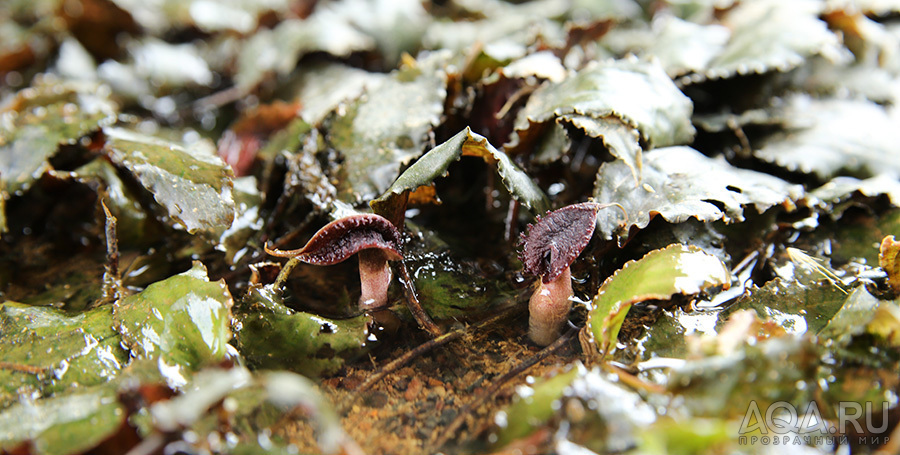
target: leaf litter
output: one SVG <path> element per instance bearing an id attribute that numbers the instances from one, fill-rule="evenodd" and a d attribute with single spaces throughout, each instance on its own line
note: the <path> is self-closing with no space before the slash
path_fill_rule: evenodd
<path id="1" fill-rule="evenodd" d="M 850 401 L 892 406 L 883 432 L 837 433 L 854 453 L 891 453 L 896 417 L 898 321 L 896 249 L 898 190 L 895 129 L 898 77 L 894 30 L 899 8 L 891 2 L 658 2 L 450 2 L 147 2 L 83 1 L 2 4 L 0 84 L 0 377 L 0 448 L 23 453 L 124 453 L 140 444 L 162 452 L 178 447 L 210 453 L 508 453 L 769 453 L 779 446 L 741 443 L 736 432 L 750 404 L 788 403 L 801 411 L 815 402 L 827 426 L 838 422 L 836 403 Z M 573 309 L 562 337 L 544 351 L 528 342 L 525 303 L 533 289 L 512 239 L 537 215 L 590 200 L 623 207 L 598 214 L 596 235 L 571 265 Z M 290 279 L 278 279 L 283 265 L 265 256 L 265 244 L 301 244 L 330 219 L 371 210 L 384 214 L 403 234 L 385 311 L 364 312 L 353 303 L 360 277 L 354 267 L 298 268 Z M 408 303 L 415 300 L 436 329 L 422 330 Z M 832 453 L 800 439 L 792 449 Z M 121 276 L 105 276 L 114 260 Z M 103 296 L 111 278 L 119 292 Z"/>

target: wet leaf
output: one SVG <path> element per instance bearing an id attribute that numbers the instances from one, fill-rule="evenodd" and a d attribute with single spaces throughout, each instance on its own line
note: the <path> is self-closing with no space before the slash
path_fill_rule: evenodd
<path id="1" fill-rule="evenodd" d="M 113 314 L 116 326 L 133 357 L 142 358 L 159 358 L 159 363 L 174 371 L 170 376 L 183 381 L 184 376 L 206 364 L 223 360 L 227 352 L 227 343 L 231 336 L 231 313 L 232 299 L 224 281 L 210 282 L 204 266 L 197 261 L 191 270 L 150 285 L 144 291 L 126 298 L 115 306 Z"/>
<path id="2" fill-rule="evenodd" d="M 895 206 L 900 206 L 900 180 L 887 174 L 879 174 L 878 176 L 862 180 L 851 177 L 836 177 L 818 188 L 810 192 L 810 195 L 829 204 L 829 210 L 837 203 L 848 200 L 855 192 L 867 197 L 873 197 L 886 194 Z"/>
<path id="3" fill-rule="evenodd" d="M 60 145 L 77 143 L 80 138 L 115 121 L 117 108 L 108 98 L 108 90 L 92 83 L 62 82 L 49 78 L 17 93 L 15 98 L 0 111 L 0 175 L 2 179 L 0 189 L 6 194 L 19 194 L 28 189 L 37 178 L 50 168 L 49 159 L 56 154 Z"/>
<path id="4" fill-rule="evenodd" d="M 585 336 L 589 338 L 601 355 L 607 355 L 614 349 L 620 328 L 632 305 L 647 300 L 666 300 L 677 294 L 697 294 L 708 288 L 719 286 L 726 288 L 730 286 L 731 279 L 729 271 L 719 259 L 695 247 L 676 244 L 659 250 L 652 251 L 639 260 L 629 262 L 604 282 L 593 299 L 593 309 L 590 310 L 586 324 L 582 330 Z"/>
<path id="5" fill-rule="evenodd" d="M 422 40 L 425 47 L 434 49 L 441 48 L 462 51 L 478 43 L 484 43 L 485 53 L 499 61 L 503 61 L 524 56 L 528 46 L 540 37 L 549 40 L 564 40 L 563 31 L 559 24 L 551 20 L 565 14 L 570 5 L 566 2 L 555 0 L 542 0 L 520 4 L 496 1 L 484 2 L 467 2 L 461 5 L 479 20 L 455 21 L 437 21 L 428 28 Z"/>
<path id="6" fill-rule="evenodd" d="M 125 421 L 126 413 L 116 399 L 115 389 L 109 387 L 94 388 L 31 402 L 19 402 L 0 413 L 0 450 L 10 449 L 25 441 L 30 441 L 34 454 L 73 454 L 86 452 L 116 432 Z"/>
<path id="7" fill-rule="evenodd" d="M 799 334 L 808 333 L 817 334 L 841 308 L 847 298 L 846 294 L 820 276 L 806 272 L 806 277 L 802 279 L 788 279 L 776 278 L 761 288 L 753 289 L 727 310 L 719 314 L 719 326 L 734 312 L 746 309 L 753 309 L 761 321 L 769 321 L 783 328 L 786 332 Z"/>
<path id="8" fill-rule="evenodd" d="M 717 24 L 703 24 L 690 22 L 671 16 L 663 16 L 651 22 L 654 34 L 646 53 L 659 59 L 661 64 L 671 77 L 691 72 L 699 71 L 707 67 L 712 60 L 721 54 L 731 35 L 731 31 L 727 28 Z"/>
<path id="9" fill-rule="evenodd" d="M 524 437 L 542 427 L 565 429 L 566 435 L 564 439 L 573 449 L 590 450 L 594 453 L 622 453 L 637 443 L 638 430 L 647 426 L 656 420 L 656 412 L 639 394 L 625 386 L 613 375 L 596 368 L 588 370 L 577 362 L 569 371 L 530 386 L 525 384 L 518 388 L 518 395 L 510 407 L 495 416 L 495 422 L 507 424 L 501 430 L 497 441 L 505 443 Z"/>
<path id="10" fill-rule="evenodd" d="M 369 200 L 384 192 L 399 174 L 400 166 L 419 156 L 423 151 L 427 134 L 440 123 L 446 94 L 446 74 L 432 67 L 444 57 L 438 55 L 431 57 L 432 61 L 419 61 L 416 67 L 402 69 L 394 73 L 380 85 L 339 109 L 324 122 L 329 131 L 325 139 L 328 145 L 341 153 L 344 159 L 337 186 L 341 200 L 352 203 Z"/>
<path id="11" fill-rule="evenodd" d="M 519 112 L 515 124 L 515 132 L 509 148 L 519 147 L 519 142 L 530 142 L 534 126 L 543 124 L 563 115 L 581 115 L 600 121 L 607 117 L 616 118 L 636 129 L 651 148 L 687 143 L 692 140 L 694 133 L 690 120 L 693 108 L 692 101 L 682 94 L 658 64 L 652 64 L 625 59 L 592 64 L 558 84 L 547 84 L 532 94 L 524 108 Z M 639 163 L 639 158 L 631 160 Z"/>
<path id="12" fill-rule="evenodd" d="M 616 157 L 629 167 L 636 183 L 640 182 L 642 170 L 642 151 L 639 132 L 621 120 L 615 117 L 596 118 L 580 115 L 565 115 L 559 117 L 556 121 L 569 123 L 573 126 L 582 130 L 590 137 L 599 138 L 612 156 Z"/>
<path id="13" fill-rule="evenodd" d="M 449 166 L 463 156 L 477 156 L 489 163 L 495 164 L 503 182 L 512 197 L 534 212 L 543 214 L 549 207 L 549 203 L 543 191 L 532 181 L 530 177 L 518 168 L 506 154 L 496 149 L 482 135 L 472 132 L 468 127 L 445 142 L 427 152 L 397 178 L 384 194 L 370 203 L 377 213 L 387 213 L 394 209 L 398 199 L 422 186 L 430 185 L 436 179 L 446 174 Z"/>
<path id="14" fill-rule="evenodd" d="M 805 95 L 795 95 L 786 101 L 788 122 L 785 126 L 785 131 L 776 133 L 766 139 L 754 153 L 757 157 L 794 171 L 814 174 L 825 180 L 840 174 L 849 174 L 860 177 L 870 177 L 885 173 L 896 178 L 900 173 L 900 133 L 895 126 L 897 120 L 882 107 L 866 100 L 814 99 Z"/>
<path id="15" fill-rule="evenodd" d="M 623 206 L 628 216 L 628 226 L 620 227 L 621 214 L 611 211 L 598 214 L 599 230 L 608 240 L 617 235 L 621 246 L 629 236 L 631 230 L 645 228 L 653 216 L 659 215 L 671 223 L 679 223 L 693 217 L 701 221 L 717 221 L 733 222 L 743 220 L 743 207 L 753 205 L 759 213 L 779 203 L 791 207 L 793 202 L 803 196 L 802 188 L 767 174 L 733 167 L 721 159 L 711 159 L 688 147 L 673 147 L 650 151 L 644 154 L 643 185 L 634 186 L 630 168 L 623 162 L 605 163 L 598 172 L 594 192 L 595 201 L 602 203 L 617 202 Z"/>
<path id="16" fill-rule="evenodd" d="M 35 397 L 46 396 L 75 388 L 105 383 L 115 376 L 127 361 L 128 355 L 120 345 L 122 339 L 112 328 L 112 316 L 110 307 L 102 307 L 70 316 L 56 309 L 43 307 L 36 307 L 8 301 L 0 305 L 0 344 L 4 347 L 0 356 L 0 407 L 10 404 L 21 394 L 29 394 Z"/>
<path id="17" fill-rule="evenodd" d="M 233 177 L 231 169 L 216 156 L 211 144 L 201 141 L 190 144 L 181 144 L 150 136 L 127 129 L 114 127 L 104 129 L 107 153 L 113 162 L 131 172 L 145 188 L 153 194 L 154 198 L 180 226 L 190 233 L 202 232 L 220 235 L 234 220 L 234 202 L 232 196 Z"/>
<path id="18" fill-rule="evenodd" d="M 721 22 L 731 30 L 731 36 L 723 51 L 714 58 L 702 74 L 712 78 L 726 78 L 738 74 L 762 73 L 769 71 L 787 71 L 802 64 L 806 58 L 816 55 L 822 55 L 835 59 L 839 58 L 841 54 L 838 38 L 818 16 L 822 11 L 822 4 L 816 1 L 806 0 L 791 2 L 782 2 L 775 0 L 764 0 L 741 4 L 730 10 Z"/>
<path id="19" fill-rule="evenodd" d="M 367 352 L 376 339 L 367 328 L 368 316 L 362 315 L 349 319 L 338 320 L 325 318 L 309 313 L 295 312 L 284 305 L 279 295 L 270 287 L 253 287 L 236 314 L 237 326 L 235 335 L 238 349 L 247 361 L 259 368 L 291 370 L 313 378 L 334 373 L 343 366 L 345 360 L 355 358 Z"/>
<path id="20" fill-rule="evenodd" d="M 327 4 L 326 8 L 335 15 L 343 18 L 355 29 L 360 31 L 372 39 L 387 65 L 395 65 L 402 53 L 415 54 L 416 49 L 420 48 L 422 36 L 432 19 L 419 0 L 352 0 Z M 328 30 L 324 36 L 329 37 L 333 31 Z"/>
<path id="21" fill-rule="evenodd" d="M 410 222 L 406 226 L 416 235 L 423 239 L 423 249 L 406 249 L 404 259 L 413 280 L 418 297 L 428 315 L 436 321 L 457 320 L 474 320 L 491 314 L 518 301 L 524 290 L 512 288 L 507 281 L 496 275 L 490 275 L 469 263 L 455 259 L 449 246 L 436 236 L 433 232 L 420 230 Z"/>

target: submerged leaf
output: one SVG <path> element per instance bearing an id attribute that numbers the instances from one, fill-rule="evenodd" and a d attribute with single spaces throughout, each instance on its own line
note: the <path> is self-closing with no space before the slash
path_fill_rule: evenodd
<path id="1" fill-rule="evenodd" d="M 227 345 L 230 335 L 232 298 L 224 281 L 210 282 L 204 266 L 197 261 L 191 270 L 150 285 L 144 291 L 126 298 L 116 305 L 113 314 L 117 328 L 134 357 L 143 358 L 159 358 L 160 365 L 164 365 L 175 371 L 169 376 L 177 381 L 183 381 L 184 375 L 208 363 L 224 360 L 227 352 Z"/>
<path id="2" fill-rule="evenodd" d="M 589 312 L 586 324 L 582 331 L 582 339 L 586 339 L 597 346 L 592 346 L 590 352 L 598 352 L 602 356 L 609 354 L 614 347 L 622 324 L 632 305 L 641 301 L 670 299 L 675 294 L 696 294 L 708 288 L 719 286 L 728 288 L 731 282 L 730 273 L 724 264 L 717 258 L 704 252 L 697 247 L 674 244 L 660 250 L 654 250 L 639 260 L 628 262 L 618 271 L 604 282 L 593 299 L 593 309 Z"/>
<path id="3" fill-rule="evenodd" d="M 154 198 L 169 214 L 176 221 L 190 233 L 204 232 L 219 235 L 232 224 L 234 216 L 234 202 L 232 197 L 233 175 L 231 170 L 215 153 L 210 143 L 202 142 L 184 145 L 146 135 L 130 130 L 116 127 L 104 129 L 107 150 L 111 161 L 131 172 L 144 187 L 153 194 Z"/>
<path id="4" fill-rule="evenodd" d="M 723 160 L 708 158 L 690 147 L 673 147 L 650 151 L 644 154 L 643 184 L 636 187 L 632 183 L 630 169 L 622 162 L 605 163 L 598 172 L 593 196 L 597 202 L 604 203 L 616 202 L 622 205 L 628 215 L 628 225 L 620 229 L 619 216 L 615 213 L 600 213 L 598 217 L 600 230 L 607 239 L 618 236 L 620 245 L 628 238 L 631 229 L 644 229 L 654 215 L 660 215 L 670 223 L 680 223 L 693 216 L 701 221 L 713 221 L 723 219 L 727 222 L 743 220 L 743 206 L 752 205 L 761 212 L 777 204 L 790 204 L 802 196 L 802 188 L 767 174 L 733 167 Z M 722 205 L 724 209 L 720 209 L 716 202 Z"/>
<path id="5" fill-rule="evenodd" d="M 806 95 L 794 95 L 786 101 L 786 123 L 784 131 L 775 133 L 767 138 L 753 155 L 793 171 L 815 174 L 824 180 L 843 173 L 866 177 L 888 174 L 896 178 L 900 175 L 900 131 L 896 126 L 898 121 L 881 106 L 866 100 L 814 99 Z"/>
<path id="6" fill-rule="evenodd" d="M 372 201 L 371 206 L 377 213 L 386 213 L 394 209 L 398 199 L 422 186 L 429 185 L 436 179 L 446 174 L 450 165 L 462 156 L 478 156 L 490 163 L 495 164 L 503 182 L 512 197 L 534 212 L 543 213 L 549 208 L 549 203 L 543 191 L 520 169 L 512 161 L 509 156 L 493 147 L 485 137 L 473 132 L 468 127 L 445 142 L 430 150 L 400 175 L 381 197 Z M 391 218 L 389 212 L 386 217 Z"/>

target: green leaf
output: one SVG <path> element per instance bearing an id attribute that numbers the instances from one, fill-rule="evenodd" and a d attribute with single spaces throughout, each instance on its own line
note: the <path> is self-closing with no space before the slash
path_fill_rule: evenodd
<path id="1" fill-rule="evenodd" d="M 786 123 L 783 131 L 777 132 L 766 138 L 754 155 L 765 161 L 774 163 L 791 171 L 816 174 L 819 178 L 828 179 L 839 174 L 849 174 L 861 177 L 870 177 L 885 173 L 896 178 L 900 173 L 900 132 L 896 127 L 896 118 L 892 116 L 881 106 L 866 100 L 814 99 L 806 95 L 794 95 L 786 101 Z"/>
<path id="2" fill-rule="evenodd" d="M 586 324 L 582 330 L 595 344 L 601 356 L 608 354 L 614 349 L 620 328 L 632 305 L 647 300 L 661 300 L 668 299 L 677 294 L 697 294 L 706 289 L 717 286 L 728 287 L 731 279 L 729 270 L 719 259 L 695 247 L 675 244 L 662 249 L 652 251 L 639 260 L 627 262 L 622 268 L 604 282 L 593 299 L 593 309 L 590 310 Z"/>
<path id="3" fill-rule="evenodd" d="M 375 339 L 368 331 L 369 316 L 364 315 L 340 320 L 326 318 L 305 312 L 295 312 L 284 305 L 280 296 L 270 287 L 252 287 L 236 315 L 236 340 L 238 349 L 247 361 L 259 368 L 291 370 L 313 378 L 334 373 L 343 366 L 345 360 L 355 358 L 369 351 Z"/>
<path id="4" fill-rule="evenodd" d="M 248 243 L 263 227 L 263 220 L 260 216 L 260 207 L 264 199 L 257 188 L 257 181 L 254 176 L 237 178 L 234 182 L 235 217 L 230 227 L 222 234 L 217 248 L 225 253 L 225 259 L 229 264 L 233 264 L 242 259 L 249 251 L 251 247 Z"/>
<path id="5" fill-rule="evenodd" d="M 478 156 L 490 163 L 495 164 L 503 182 L 511 196 L 535 213 L 543 213 L 549 209 L 549 203 L 543 191 L 521 170 L 513 163 L 509 156 L 493 147 L 485 137 L 473 132 L 468 127 L 448 140 L 426 153 L 398 177 L 382 196 L 369 203 L 376 212 L 384 215 L 392 210 L 398 198 L 422 186 L 429 185 L 436 179 L 446 174 L 450 164 L 464 156 Z"/>
<path id="6" fill-rule="evenodd" d="M 127 353 L 120 346 L 122 339 L 112 328 L 113 321 L 110 307 L 102 307 L 71 316 L 52 308 L 30 306 L 9 301 L 0 305 L 0 361 L 0 408 L 14 401 L 22 393 L 35 393 L 40 397 L 75 388 L 105 383 L 115 376 L 128 359 Z"/>
<path id="7" fill-rule="evenodd" d="M 0 191 L 4 194 L 21 194 L 31 186 L 34 181 L 50 168 L 49 160 L 62 144 L 76 144 L 79 139 L 115 121 L 117 108 L 108 98 L 108 89 L 91 83 L 62 82 L 49 78 L 17 93 L 15 97 L 0 113 L 0 175 Z"/>
<path id="8" fill-rule="evenodd" d="M 12 449 L 23 442 L 30 441 L 33 450 L 27 453 L 52 455 L 85 453 L 116 432 L 124 424 L 126 417 L 125 411 L 116 399 L 116 391 L 111 387 L 96 388 L 31 402 L 18 403 L 0 413 L 0 449 Z"/>
<path id="9" fill-rule="evenodd" d="M 533 93 L 525 106 L 518 114 L 515 124 L 515 132 L 509 148 L 519 147 L 519 142 L 531 142 L 526 139 L 536 133 L 531 131 L 534 126 L 544 124 L 558 117 L 571 114 L 590 117 L 600 121 L 607 117 L 617 118 L 626 124 L 635 128 L 651 148 L 687 143 L 692 140 L 695 132 L 690 120 L 694 105 L 674 84 L 659 65 L 628 59 L 591 64 L 574 75 L 558 84 L 547 84 Z"/>
<path id="10" fill-rule="evenodd" d="M 232 198 L 233 172 L 213 151 L 211 144 L 201 141 L 190 144 L 180 144 L 122 128 L 111 127 L 105 129 L 107 153 L 112 161 L 132 173 L 142 186 L 152 193 L 155 199 L 167 212 L 169 216 L 190 233 L 202 232 L 220 235 L 232 223 L 234 216 L 234 202 Z"/>
<path id="11" fill-rule="evenodd" d="M 195 370 L 206 364 L 223 360 L 227 353 L 227 343 L 231 336 L 231 316 L 232 298 L 224 281 L 209 282 L 204 265 L 196 261 L 191 270 L 150 285 L 144 291 L 126 298 L 115 306 L 113 314 L 116 325 L 133 357 L 142 358 L 158 358 L 178 373 L 174 377 Z"/>
<path id="12" fill-rule="evenodd" d="M 415 67 L 403 69 L 394 73 L 384 82 L 353 101 L 337 109 L 323 124 L 327 130 L 326 144 L 341 153 L 344 158 L 337 180 L 338 196 L 346 202 L 355 203 L 370 200 L 385 191 L 399 174 L 400 167 L 419 156 L 423 151 L 427 134 L 440 123 L 446 96 L 446 74 L 432 67 L 439 64 L 446 55 L 436 55 L 428 60 L 417 62 Z"/>
<path id="13" fill-rule="evenodd" d="M 617 235 L 621 246 L 633 230 L 646 228 L 653 216 L 659 215 L 671 223 L 680 223 L 692 217 L 704 222 L 720 220 L 730 222 L 743 220 L 743 207 L 751 204 L 760 212 L 778 204 L 789 204 L 803 196 L 802 188 L 767 174 L 733 167 L 723 160 L 708 158 L 690 147 L 671 147 L 651 151 L 644 154 L 642 186 L 634 186 L 631 171 L 625 163 L 620 161 L 604 163 L 598 171 L 593 197 L 600 203 L 620 203 L 628 215 L 627 226 L 620 226 L 622 216 L 614 211 L 602 212 L 598 216 L 599 229 L 608 240 Z M 725 210 L 721 209 L 714 202 L 720 203 Z"/>

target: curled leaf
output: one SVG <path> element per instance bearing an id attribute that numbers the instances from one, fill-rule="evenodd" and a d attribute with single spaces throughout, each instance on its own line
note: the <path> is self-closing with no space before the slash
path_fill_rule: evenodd
<path id="1" fill-rule="evenodd" d="M 543 213 L 549 208 L 549 203 L 545 194 L 531 179 L 528 175 L 516 166 L 509 157 L 489 143 L 485 137 L 473 132 L 468 127 L 445 142 L 427 152 L 398 177 L 382 196 L 369 203 L 377 213 L 381 213 L 390 218 L 389 213 L 397 209 L 397 204 L 403 197 L 423 186 L 431 184 L 436 178 L 445 175 L 451 163 L 463 156 L 479 156 L 487 162 L 495 164 L 503 182 L 512 197 L 534 212 Z"/>
<path id="2" fill-rule="evenodd" d="M 677 294 L 695 294 L 715 286 L 730 287 L 730 271 L 721 260 L 693 246 L 674 244 L 665 248 L 652 251 L 639 260 L 630 261 L 604 282 L 593 299 L 593 308 L 590 312 L 581 336 L 586 352 L 598 352 L 602 356 L 608 355 L 615 346 L 619 331 L 632 305 L 641 301 L 668 299 Z"/>
<path id="3" fill-rule="evenodd" d="M 93 83 L 62 82 L 49 78 L 21 91 L 0 111 L 0 192 L 11 194 L 16 194 L 28 189 L 37 178 L 50 168 L 49 159 L 55 155 L 60 145 L 76 143 L 82 137 L 115 121 L 117 108 L 108 98 L 109 89 Z"/>

